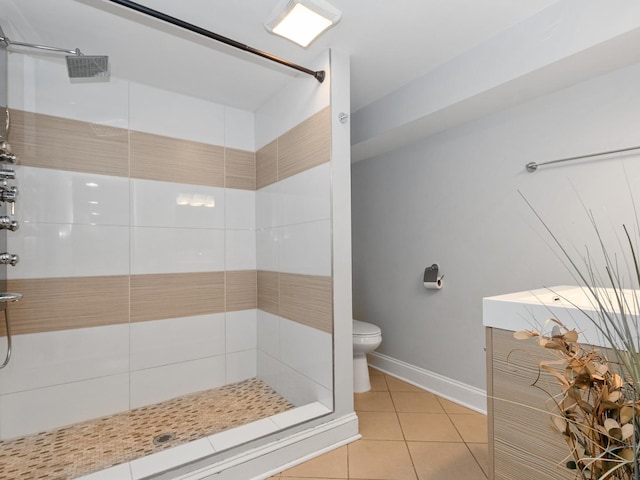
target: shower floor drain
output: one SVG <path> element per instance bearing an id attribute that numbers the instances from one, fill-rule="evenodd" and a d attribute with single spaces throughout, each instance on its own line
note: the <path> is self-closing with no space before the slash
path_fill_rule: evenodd
<path id="1" fill-rule="evenodd" d="M 176 435 L 172 433 L 164 433 L 157 436 L 153 439 L 153 443 L 156 445 L 163 445 L 169 443 L 175 439 Z"/>

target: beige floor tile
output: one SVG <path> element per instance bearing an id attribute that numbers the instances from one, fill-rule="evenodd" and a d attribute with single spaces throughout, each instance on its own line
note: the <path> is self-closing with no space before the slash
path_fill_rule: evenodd
<path id="1" fill-rule="evenodd" d="M 370 376 L 377 376 L 384 375 L 384 373 L 379 370 L 376 369 L 369 366 L 368 368 Z"/>
<path id="2" fill-rule="evenodd" d="M 446 413 L 398 413 L 399 418 L 402 430 L 407 441 L 446 442 L 458 442 L 462 443 L 462 439 Z"/>
<path id="3" fill-rule="evenodd" d="M 477 414 L 477 412 L 446 399 L 437 396 L 439 402 L 447 413 L 452 414 Z"/>
<path id="4" fill-rule="evenodd" d="M 485 443 L 468 443 L 467 445 L 470 450 L 484 472 L 488 477 L 489 471 L 489 466 L 488 445 Z"/>
<path id="5" fill-rule="evenodd" d="M 282 480 L 337 480 L 327 477 L 281 477 Z"/>
<path id="6" fill-rule="evenodd" d="M 457 414 L 450 414 L 449 416 L 465 442 L 480 443 L 486 443 L 488 440 L 487 425 L 487 416 L 480 414 L 471 415 Z"/>
<path id="7" fill-rule="evenodd" d="M 387 382 L 390 391 L 403 392 L 424 392 L 426 391 L 415 386 L 394 377 L 387 375 L 385 375 Z"/>
<path id="8" fill-rule="evenodd" d="M 395 411 L 391 396 L 389 392 L 383 392 L 372 391 L 359 394 L 354 394 L 355 411 L 366 411 L 391 412 Z"/>
<path id="9" fill-rule="evenodd" d="M 444 411 L 437 399 L 436 396 L 431 393 L 425 392 L 398 392 L 392 391 L 391 394 L 396 412 L 430 413 L 444 413 Z"/>
<path id="10" fill-rule="evenodd" d="M 486 476 L 464 443 L 450 443 L 408 442 L 408 446 L 419 480 L 451 480 L 455 479 L 474 480 L 485 480 Z"/>
<path id="11" fill-rule="evenodd" d="M 357 413 L 359 421 L 359 429 L 364 439 L 387 440 L 404 440 L 402 431 L 396 412 L 366 412 L 362 411 Z"/>
<path id="12" fill-rule="evenodd" d="M 371 390 L 372 391 L 387 391 L 389 390 L 384 375 L 373 375 L 375 376 L 370 376 Z"/>
<path id="13" fill-rule="evenodd" d="M 290 480 L 291 477 L 310 478 L 319 479 L 323 478 L 336 479 L 348 479 L 348 473 L 347 446 L 344 446 L 315 458 L 285 471 L 281 473 L 281 479 L 285 479 Z"/>
<path id="14" fill-rule="evenodd" d="M 416 480 L 416 474 L 405 442 L 399 441 L 360 440 L 348 445 L 349 453 L 349 478 L 364 480 L 370 479 L 399 480 Z"/>

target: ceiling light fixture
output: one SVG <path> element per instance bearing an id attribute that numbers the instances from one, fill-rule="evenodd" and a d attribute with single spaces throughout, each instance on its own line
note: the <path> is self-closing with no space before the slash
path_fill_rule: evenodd
<path id="1" fill-rule="evenodd" d="M 341 17 L 341 12 L 324 0 L 283 0 L 265 23 L 267 30 L 290 40 L 304 47 L 308 45 L 324 31 L 339 21 Z"/>

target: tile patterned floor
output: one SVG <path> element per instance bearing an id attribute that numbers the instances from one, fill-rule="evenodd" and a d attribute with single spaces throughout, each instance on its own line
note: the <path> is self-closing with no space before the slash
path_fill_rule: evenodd
<path id="1" fill-rule="evenodd" d="M 172 400 L 91 421 L 8 441 L 0 441 L 0 480 L 67 480 L 81 476 L 216 433 L 288 410 L 294 406 L 257 378 L 215 389 L 184 396 Z M 174 434 L 174 440 L 160 445 L 154 444 L 153 439 L 164 432 Z"/>
<path id="2" fill-rule="evenodd" d="M 372 391 L 355 395 L 355 409 L 359 418 L 362 439 L 318 457 L 281 473 L 272 478 L 282 480 L 327 480 L 331 479 L 386 480 L 486 480 L 488 471 L 487 436 L 486 416 L 477 413 L 387 375 L 371 369 Z"/>

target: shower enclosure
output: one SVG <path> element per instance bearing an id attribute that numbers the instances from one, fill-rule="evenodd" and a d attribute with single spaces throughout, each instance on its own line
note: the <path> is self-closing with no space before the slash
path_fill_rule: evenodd
<path id="1" fill-rule="evenodd" d="M 289 435 L 277 434 L 283 428 L 302 441 L 305 432 L 341 419 L 342 431 L 312 448 L 300 443 L 302 455 L 355 436 L 349 396 L 350 365 L 334 380 L 334 357 L 348 361 L 350 337 L 334 342 L 335 331 L 349 334 L 350 298 L 338 298 L 341 322 L 337 322 L 335 288 L 351 279 L 334 273 L 336 229 L 348 229 L 348 217 L 335 219 L 336 202 L 348 201 L 348 149 L 338 165 L 335 161 L 335 146 L 349 144 L 333 132 L 340 126 L 331 101 L 339 90 L 330 79 L 321 84 L 310 78 L 287 76 L 280 91 L 258 111 L 252 112 L 113 76 L 98 82 L 70 82 L 62 59 L 23 53 L 9 53 L 8 102 L 12 120 L 10 142 L 17 157 L 16 179 L 21 195 L 15 211 L 21 229 L 2 234 L 7 250 L 20 256 L 17 265 L 3 267 L 7 291 L 21 292 L 25 297 L 10 306 L 13 347 L 12 360 L 0 373 L 0 472 L 2 478 L 80 478 L 105 469 L 114 478 L 175 478 L 197 468 L 205 475 L 224 472 L 254 456 L 271 468 L 265 461 Z M 336 196 L 335 170 L 347 169 L 347 176 L 337 181 L 341 196 Z M 329 51 L 315 62 L 331 72 Z M 30 447 L 32 462 L 21 461 L 21 445 Z M 127 442 L 115 448 L 115 438 L 125 438 Z M 5 337 L 2 330 L 0 354 L 4 355 Z M 348 105 L 348 94 L 342 94 L 341 103 Z M 67 452 L 75 460 L 64 463 Z"/>

